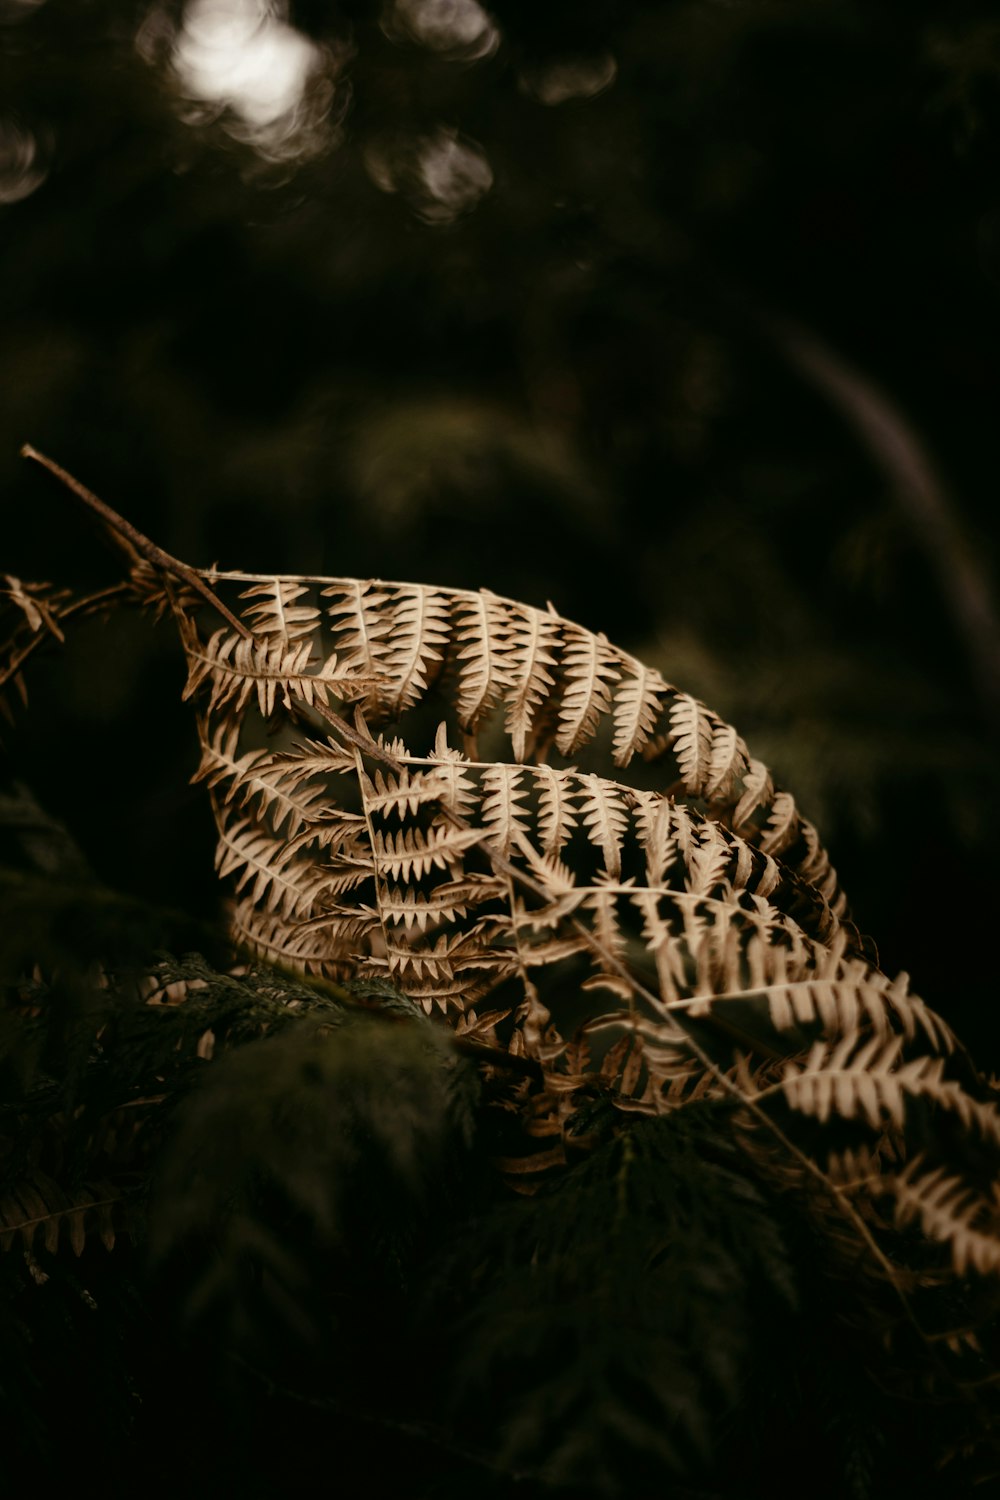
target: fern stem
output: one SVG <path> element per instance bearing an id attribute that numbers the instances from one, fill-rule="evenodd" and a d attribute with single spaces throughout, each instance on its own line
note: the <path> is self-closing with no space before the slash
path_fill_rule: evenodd
<path id="1" fill-rule="evenodd" d="M 23 444 L 20 455 L 45 468 L 90 509 L 135 552 L 157 569 L 187 584 L 226 619 L 243 638 L 253 640 L 252 632 L 222 602 L 197 571 L 162 549 L 55 461 L 38 451 L 31 444 Z"/>
<path id="2" fill-rule="evenodd" d="M 106 587 L 75 601 L 58 611 L 58 619 L 64 620 L 81 613 L 87 613 L 128 592 L 130 585 L 124 582 Z M 35 650 L 49 639 L 49 633 L 38 630 L 32 633 L 31 637 L 20 651 L 14 652 L 0 674 L 0 691 L 12 679 Z M 12 645 L 17 633 L 16 631 L 8 643 Z"/>

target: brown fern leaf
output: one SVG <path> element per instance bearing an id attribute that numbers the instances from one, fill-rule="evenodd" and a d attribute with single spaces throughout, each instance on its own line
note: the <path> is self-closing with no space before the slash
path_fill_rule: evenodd
<path id="1" fill-rule="evenodd" d="M 189 666 L 189 677 L 184 696 L 190 699 L 205 685 L 209 687 L 208 716 L 227 710 L 240 714 L 253 699 L 263 717 L 270 718 L 279 706 L 288 710 L 297 702 L 309 707 L 333 697 L 343 700 L 351 695 L 353 676 L 340 668 L 335 654 L 317 664 L 310 639 L 287 642 L 277 635 L 247 639 L 223 627 L 203 643 L 189 631 L 185 642 Z"/>
<path id="2" fill-rule="evenodd" d="M 114 1211 L 121 1199 L 121 1192 L 113 1184 L 100 1182 L 68 1190 L 40 1171 L 18 1181 L 0 1199 L 0 1250 L 7 1251 L 19 1240 L 24 1250 L 29 1252 L 38 1237 L 47 1251 L 54 1253 L 64 1238 L 78 1257 L 83 1253 L 88 1233 L 95 1232 L 107 1249 L 114 1248 L 116 1235 Z"/>
<path id="3" fill-rule="evenodd" d="M 578 626 L 567 623 L 562 627 L 563 643 L 562 667 L 564 686 L 563 696 L 559 707 L 556 746 L 563 755 L 573 754 L 579 747 L 592 739 L 602 716 L 610 712 L 612 700 L 611 688 L 621 675 L 620 658 L 603 635 L 594 635 Z"/>
<path id="4" fill-rule="evenodd" d="M 578 776 L 580 810 L 583 824 L 592 843 L 601 851 L 605 873 L 613 880 L 621 876 L 621 861 L 624 838 L 629 818 L 629 808 L 622 791 L 616 784 L 594 775 Z"/>
<path id="5" fill-rule="evenodd" d="M 504 602 L 485 590 L 457 602 L 455 611 L 456 625 L 455 640 L 458 645 L 459 684 L 456 696 L 456 709 L 460 727 L 472 735 L 510 689 L 514 670 L 509 660 L 511 652 L 510 615 Z"/>
<path id="6" fill-rule="evenodd" d="M 644 1062 L 627 1070 L 630 1100 L 646 1108 L 731 1085 L 735 1063 L 714 1079 L 692 1067 L 684 1027 L 706 1022 L 741 1041 L 742 1054 L 785 1059 L 784 1095 L 815 1114 L 901 1123 L 905 1097 L 921 1093 L 957 1114 L 966 1128 L 996 1139 L 992 1115 L 941 1071 L 951 1034 L 921 1002 L 877 972 L 843 913 L 843 897 L 815 831 L 732 730 L 695 699 L 582 626 L 493 595 L 345 579 L 255 578 L 217 574 L 212 582 L 241 585 L 246 637 L 223 628 L 203 642 L 189 613 L 181 623 L 190 666 L 189 693 L 207 699 L 204 776 L 219 797 L 220 869 L 234 873 L 243 896 L 235 930 L 256 949 L 312 969 L 390 975 L 426 1007 L 443 1009 L 457 1025 L 470 1006 L 517 980 L 524 998 L 508 1022 L 507 1046 L 543 1057 L 557 1095 L 582 1024 L 558 999 L 560 974 L 612 1006 L 581 1027 L 625 1025 Z M 609 718 L 616 766 L 671 756 L 692 806 L 585 771 L 523 762 L 530 749 L 572 755 L 591 743 Z M 465 740 L 466 754 L 452 747 L 444 724 L 426 755 L 377 733 L 421 704 L 435 683 Z M 290 712 L 307 735 L 294 750 L 242 750 L 238 731 L 251 711 L 270 718 L 278 707 Z M 513 763 L 474 760 L 476 734 L 502 710 Z M 353 731 L 336 714 L 345 703 L 361 708 Z M 305 600 L 314 587 L 327 604 L 323 617 Z M 923 1058 L 902 1055 L 919 1042 L 930 1050 Z"/>
<path id="7" fill-rule="evenodd" d="M 439 670 L 445 648 L 453 635 L 450 615 L 451 601 L 445 592 L 417 586 L 399 588 L 391 633 L 392 651 L 388 659 L 390 681 L 389 712 L 396 717 L 421 698 Z"/>
<path id="8" fill-rule="evenodd" d="M 956 1114 L 967 1131 L 996 1146 L 1000 1145 L 1000 1113 L 992 1102 L 974 1099 L 957 1081 L 944 1078 L 945 1059 L 940 1056 L 924 1056 L 901 1062 L 902 1038 L 897 1036 L 884 1043 L 878 1035 L 868 1038 L 858 1047 L 858 1035 L 849 1033 L 832 1045 L 823 1039 L 815 1043 L 803 1063 L 788 1062 L 782 1087 L 791 1106 L 825 1121 L 835 1113 L 847 1119 L 863 1118 L 871 1128 L 879 1128 L 887 1117 L 898 1130 L 906 1128 L 906 1098 L 924 1097 L 943 1109 Z"/>
<path id="9" fill-rule="evenodd" d="M 659 674 L 647 668 L 640 662 L 628 659 L 630 674 L 621 681 L 615 694 L 613 711 L 614 721 L 613 758 L 617 766 L 626 767 L 637 751 L 641 751 L 651 741 L 668 690 Z"/>
<path id="10" fill-rule="evenodd" d="M 556 616 L 513 604 L 509 611 L 508 659 L 511 679 L 505 695 L 507 731 L 511 738 L 514 758 L 519 763 L 525 759 L 527 742 L 534 736 L 538 712 L 554 690 L 562 638 Z"/>
<path id="11" fill-rule="evenodd" d="M 673 737 L 673 747 L 687 793 L 699 798 L 710 783 L 712 770 L 712 753 L 715 727 L 709 713 L 699 701 L 687 694 L 677 694 L 670 708 L 670 719 Z"/>
<path id="12" fill-rule="evenodd" d="M 391 640 L 392 620 L 386 609 L 391 596 L 380 583 L 351 579 L 331 581 L 321 591 L 322 597 L 334 599 L 326 609 L 347 668 L 356 685 L 350 700 L 360 702 L 366 714 L 377 717 L 386 711 L 388 700 L 389 661 L 392 649 Z"/>
<path id="13" fill-rule="evenodd" d="M 253 952 L 311 973 L 389 977 L 429 1012 L 439 1009 L 458 1032 L 484 1035 L 534 1067 L 515 1103 L 533 1152 L 508 1170 L 535 1182 L 566 1159 L 561 1135 L 585 1087 L 610 1089 L 619 1108 L 660 1113 L 704 1096 L 738 1098 L 744 1135 L 765 1135 L 775 1105 L 874 1136 L 868 1157 L 819 1168 L 778 1134 L 788 1170 L 824 1188 L 855 1255 L 872 1251 L 878 1194 L 894 1196 L 901 1224 L 919 1216 L 926 1234 L 951 1245 L 956 1269 L 997 1270 L 996 1209 L 947 1170 L 906 1165 L 910 1120 L 940 1110 L 982 1158 L 1000 1153 L 1000 1116 L 994 1102 L 974 1097 L 974 1074 L 944 1023 L 899 980 L 890 983 L 847 918 L 845 899 L 817 832 L 732 728 L 692 695 L 584 626 L 490 593 L 348 578 L 198 573 L 146 544 L 131 544 L 134 592 L 170 600 L 188 661 L 187 697 L 199 701 L 202 767 L 219 827 L 218 869 L 236 884 L 233 937 Z M 7 607 L 19 613 L 21 634 L 53 634 L 36 593 L 8 579 Z M 298 739 L 261 750 L 260 719 Z M 206 603 L 217 606 L 222 624 L 206 634 L 199 622 Z M 648 789 L 652 766 L 683 799 Z M 618 774 L 605 776 L 599 754 L 607 753 Z M 876 1178 L 875 1156 L 897 1167 Z M 425 747 L 431 710 L 441 727 Z"/>
<path id="14" fill-rule="evenodd" d="M 251 623 L 254 634 L 269 639 L 276 639 L 286 646 L 313 637 L 320 618 L 320 611 L 313 607 L 297 602 L 310 593 L 304 584 L 288 579 L 274 578 L 253 585 L 242 592 L 241 599 L 255 601 L 244 612 L 244 617 Z"/>
<path id="15" fill-rule="evenodd" d="M 236 874 L 235 889 L 239 892 L 249 887 L 250 899 L 265 910 L 279 913 L 287 920 L 307 918 L 313 914 L 315 900 L 325 885 L 323 871 L 312 861 L 296 857 L 293 846 L 272 836 L 250 817 L 229 820 L 217 809 L 219 836 L 216 866 L 221 879 Z"/>
<path id="16" fill-rule="evenodd" d="M 896 1222 L 902 1227 L 918 1219 L 926 1236 L 950 1246 L 955 1271 L 962 1277 L 972 1269 L 982 1274 L 1000 1273 L 1000 1205 L 995 1190 L 989 1199 L 983 1197 L 965 1181 L 941 1167 L 921 1172 L 922 1158 L 916 1157 L 898 1174 L 886 1178 L 885 1186 L 895 1197 Z"/>
<path id="17" fill-rule="evenodd" d="M 807 986 L 806 976 L 824 975 L 825 940 L 840 932 L 842 963 L 860 962 L 849 933 L 810 886 L 811 906 L 801 900 L 801 882 L 717 821 L 654 793 L 639 793 L 590 773 L 467 760 L 439 730 L 429 754 L 415 757 L 397 738 L 383 752 L 398 770 L 381 769 L 382 745 L 370 739 L 368 754 L 333 735 L 274 757 L 275 775 L 288 769 L 303 820 L 297 835 L 280 840 L 245 811 L 266 807 L 263 798 L 219 811 L 224 864 L 257 904 L 279 920 L 253 924 L 241 902 L 238 934 L 258 952 L 321 970 L 325 932 L 332 974 L 339 978 L 348 962 L 361 974 L 387 974 L 419 1000 L 454 1017 L 517 976 L 525 998 L 509 1038 L 554 1069 L 574 1035 L 538 991 L 543 975 L 547 993 L 565 969 L 586 962 L 575 984 L 609 996 L 644 1043 L 664 1032 L 676 1043 L 675 1007 L 695 1020 L 706 1017 L 733 1032 L 740 1002 L 753 1003 L 771 1032 L 781 1032 L 781 996 L 799 996 L 794 1044 L 801 1045 L 802 996 L 809 996 L 817 1028 L 830 1020 L 829 988 Z M 873 984 L 866 1000 L 885 1037 L 898 1027 L 882 988 Z M 657 1107 L 656 1090 L 675 1080 L 671 1071 L 646 1066 L 639 1072 L 648 1107 Z M 360 813 L 338 811 L 345 775 L 360 797 Z M 802 908 L 814 931 L 804 931 L 790 908 Z M 228 739 L 220 742 L 230 766 L 240 760 Z M 261 772 L 255 757 L 240 771 L 251 778 Z M 839 1016 L 851 1016 L 849 1002 L 841 998 Z"/>
<path id="18" fill-rule="evenodd" d="M 490 594 L 348 579 L 267 578 L 215 572 L 204 575 L 214 586 L 249 585 L 255 592 L 243 615 L 251 639 L 224 630 L 201 642 L 188 611 L 181 618 L 190 671 L 189 694 L 208 684 L 213 709 L 244 711 L 254 694 L 263 713 L 300 704 L 359 703 L 373 727 L 414 707 L 435 681 L 454 694 L 455 718 L 461 731 L 473 736 L 502 705 L 514 761 L 524 761 L 531 747 L 539 758 L 551 742 L 560 754 L 569 755 L 591 742 L 605 717 L 612 717 L 614 763 L 625 769 L 638 754 L 649 763 L 671 755 L 688 794 L 705 800 L 713 817 L 741 831 L 747 842 L 776 844 L 779 817 L 790 869 L 806 869 L 839 915 L 844 905 L 832 871 L 813 830 L 786 799 L 780 804 L 776 820 L 768 827 L 775 794 L 765 768 L 750 759 L 737 733 L 692 697 L 671 687 L 659 674 L 577 624 Z M 321 622 L 293 591 L 314 586 L 329 603 Z M 306 652 L 310 619 L 314 624 L 311 655 Z M 323 629 L 333 636 L 334 653 L 324 644 Z"/>
<path id="19" fill-rule="evenodd" d="M 305 921 L 291 925 L 280 912 L 262 910 L 252 899 L 246 898 L 234 904 L 229 915 L 229 929 L 233 942 L 242 950 L 263 962 L 336 981 L 350 978 L 356 970 L 349 954 L 353 935 L 349 919 L 353 912 L 344 914 L 342 951 L 338 951 L 331 943 L 329 924 L 325 922 L 319 930 Z"/>
<path id="20" fill-rule="evenodd" d="M 253 803 L 258 818 L 265 813 L 270 816 L 272 829 L 292 837 L 308 822 L 317 816 L 323 801 L 323 789 L 314 785 L 299 789 L 300 780 L 286 761 L 262 750 L 250 750 L 239 756 L 239 726 L 224 723 L 217 727 L 213 739 L 209 739 L 203 722 L 199 722 L 202 759 L 193 781 L 203 781 L 212 790 L 225 793 L 221 798 L 223 805 L 233 803 L 241 808 Z"/>

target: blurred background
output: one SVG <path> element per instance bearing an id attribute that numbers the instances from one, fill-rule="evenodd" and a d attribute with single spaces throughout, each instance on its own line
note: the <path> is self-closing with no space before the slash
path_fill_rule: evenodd
<path id="1" fill-rule="evenodd" d="M 1000 1068 L 996 972 L 1000 640 L 994 595 L 1000 303 L 1000 21 L 994 4 L 814 0 L 107 0 L 0 0 L 0 482 L 4 572 L 77 586 L 117 577 L 117 562 L 67 496 L 16 456 L 23 441 L 51 454 L 170 551 L 196 564 L 398 578 L 490 589 L 559 611 L 609 635 L 731 720 L 822 829 L 864 929 L 992 1066 Z M 14 769 L 69 826 L 108 882 L 202 914 L 217 908 L 208 802 L 187 780 L 198 758 L 172 630 L 131 618 L 91 625 L 30 673 L 31 709 L 4 738 Z"/>

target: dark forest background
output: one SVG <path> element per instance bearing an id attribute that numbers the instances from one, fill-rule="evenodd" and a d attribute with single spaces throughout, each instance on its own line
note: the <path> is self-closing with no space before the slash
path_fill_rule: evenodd
<path id="1" fill-rule="evenodd" d="M 732 720 L 822 829 L 865 930 L 989 1063 L 1000 1045 L 989 984 L 997 901 L 997 634 L 988 610 L 969 623 L 969 580 L 989 588 L 997 533 L 996 441 L 1000 354 L 1000 25 L 994 5 L 832 0 L 494 0 L 309 0 L 281 7 L 248 0 L 0 0 L 0 464 L 4 571 L 76 585 L 117 577 L 117 563 L 67 497 L 16 456 L 23 441 L 52 454 L 174 554 L 201 565 L 410 579 L 497 590 L 600 628 Z M 218 908 L 208 800 L 187 782 L 197 754 L 173 632 L 129 617 L 90 625 L 30 677 L 32 709 L 5 738 L 15 766 L 113 884 L 204 916 Z M 895 439 L 932 465 L 936 534 L 895 469 L 865 439 L 875 389 L 890 403 Z M 804 367 L 815 350 L 841 374 L 840 395 Z"/>

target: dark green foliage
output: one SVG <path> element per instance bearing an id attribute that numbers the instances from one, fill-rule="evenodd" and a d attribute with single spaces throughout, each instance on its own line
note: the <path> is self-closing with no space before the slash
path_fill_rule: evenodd
<path id="1" fill-rule="evenodd" d="M 33 1473 L 40 1485 L 67 1478 L 83 1453 L 91 1452 L 103 1468 L 105 1492 L 122 1493 L 134 1478 L 134 1450 L 131 1441 L 146 1396 L 136 1377 L 155 1357 L 158 1333 L 134 1278 L 134 1260 L 122 1245 L 112 1258 L 96 1240 L 79 1258 L 45 1251 L 24 1255 L 13 1249 L 0 1259 L 0 1345 L 4 1349 L 0 1376 L 0 1430 L 7 1473 Z"/>
<path id="2" fill-rule="evenodd" d="M 882 1495 L 895 1476 L 924 1478 L 967 1419 L 959 1408 L 919 1403 L 921 1441 L 914 1440 L 909 1409 L 887 1393 L 907 1377 L 882 1348 L 860 1289 L 839 1275 L 802 1197 L 770 1187 L 745 1152 L 729 1105 L 693 1105 L 664 1119 L 629 1119 L 597 1100 L 578 1121 L 593 1150 L 534 1199 L 512 1197 L 490 1162 L 512 1084 L 460 1057 L 448 1032 L 378 985 L 342 992 L 261 968 L 225 974 L 200 957 L 151 959 L 145 988 L 115 957 L 120 906 L 91 893 L 86 941 L 69 923 L 59 937 L 59 968 L 90 994 L 84 977 L 98 952 L 107 954 L 90 1019 L 90 1050 L 75 1063 L 72 1112 L 45 1062 L 68 992 L 40 975 L 17 992 L 35 1014 L 14 1016 L 0 1117 L 6 1149 L 4 1189 L 34 1171 L 65 1195 L 98 1177 L 117 1191 L 111 1253 L 101 1245 L 102 1223 L 84 1208 L 46 1249 L 43 1225 L 26 1254 L 22 1236 L 0 1259 L 5 1458 L 61 1478 L 84 1449 L 112 1495 L 134 1490 L 207 1494 L 221 1484 L 267 1498 L 338 1478 L 350 1492 L 391 1496 L 403 1465 L 413 1496 L 613 1496 L 792 1497 L 804 1483 L 822 1500 Z M 960 1470 L 947 1470 L 936 1491 L 944 1500 L 967 1492 Z"/>
<path id="3" fill-rule="evenodd" d="M 630 1123 L 551 1191 L 531 1202 L 502 1206 L 461 1247 L 452 1279 L 463 1289 L 457 1358 L 459 1409 L 474 1431 L 500 1433 L 503 1462 L 540 1470 L 550 1481 L 607 1494 L 621 1493 L 622 1477 L 646 1466 L 676 1474 L 715 1466 L 718 1417 L 738 1407 L 749 1387 L 769 1325 L 788 1317 L 796 1302 L 795 1274 L 780 1218 L 733 1141 L 729 1108 L 695 1106 L 679 1115 Z"/>
<path id="4" fill-rule="evenodd" d="M 9 987 L 33 944 L 43 960 L 30 983 L 8 988 L 4 1100 L 5 1188 L 42 1173 L 49 1199 L 99 1178 L 117 1193 L 110 1255 L 92 1215 L 72 1220 L 46 1249 L 44 1229 L 0 1258 L 6 1456 L 59 1476 L 83 1447 L 100 1466 L 108 1493 L 126 1493 L 142 1470 L 146 1490 L 206 1493 L 219 1482 L 267 1497 L 331 1471 L 370 1494 L 393 1494 L 393 1470 L 405 1466 L 415 1495 L 641 1494 L 654 1477 L 685 1495 L 794 1494 L 800 1466 L 823 1454 L 815 1495 L 872 1495 L 903 1449 L 898 1415 L 863 1373 L 872 1343 L 837 1327 L 851 1313 L 851 1292 L 818 1271 L 824 1259 L 795 1202 L 768 1189 L 739 1145 L 729 1107 L 697 1104 L 666 1119 L 627 1120 L 597 1099 L 577 1120 L 594 1149 L 551 1189 L 530 1200 L 511 1197 L 489 1164 L 510 1083 L 487 1079 L 486 1093 L 447 1033 L 386 986 L 321 987 L 269 969 L 224 973 L 200 956 L 142 959 L 144 944 L 171 930 L 171 919 L 95 888 L 54 887 L 8 870 L 4 961 Z"/>
<path id="5" fill-rule="evenodd" d="M 384 1319 L 386 1296 L 397 1303 L 417 1290 L 407 1283 L 417 1226 L 432 1204 L 439 1210 L 471 1138 L 474 1097 L 468 1066 L 455 1056 L 446 1033 L 425 1022 L 341 1015 L 321 1021 L 301 1020 L 279 1037 L 263 1039 L 215 1067 L 181 1113 L 158 1174 L 150 1224 L 150 1249 L 154 1266 L 183 1260 L 190 1269 L 179 1311 L 189 1324 L 249 1356 L 259 1353 L 262 1334 L 294 1357 L 304 1345 L 336 1363 L 339 1326 L 346 1322 L 362 1336 L 377 1293 Z"/>

